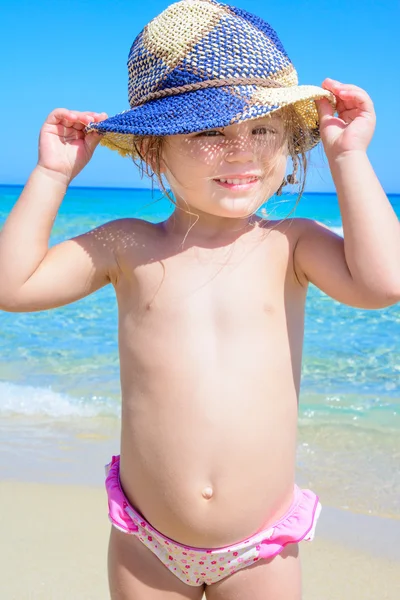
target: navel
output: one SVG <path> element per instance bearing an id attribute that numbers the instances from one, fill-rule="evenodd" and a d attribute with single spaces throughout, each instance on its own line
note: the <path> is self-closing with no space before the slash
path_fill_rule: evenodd
<path id="1" fill-rule="evenodd" d="M 202 494 L 204 498 L 208 500 L 212 498 L 213 496 L 213 490 L 211 486 L 208 486 L 204 488 Z"/>

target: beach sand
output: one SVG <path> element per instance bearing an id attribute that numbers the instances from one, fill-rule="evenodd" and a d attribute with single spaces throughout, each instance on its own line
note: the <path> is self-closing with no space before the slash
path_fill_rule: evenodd
<path id="1" fill-rule="evenodd" d="M 109 530 L 105 491 L 97 486 L 72 485 L 2 481 L 0 485 L 0 526 L 1 600 L 109 600 L 106 570 L 106 559 Z M 400 553 L 396 544 L 400 539 L 400 521 L 357 515 L 327 508 L 322 512 L 315 541 L 301 544 L 303 571 L 304 600 L 397 600 L 400 596 Z"/>

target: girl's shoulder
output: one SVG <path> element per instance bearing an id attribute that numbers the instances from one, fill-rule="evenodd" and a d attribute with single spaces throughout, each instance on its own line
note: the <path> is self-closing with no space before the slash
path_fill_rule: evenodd
<path id="1" fill-rule="evenodd" d="M 301 233 L 302 233 L 316 222 L 308 218 L 298 217 L 285 217 L 281 219 L 265 219 L 261 218 L 258 224 L 262 230 L 271 234 L 275 233 L 279 237 L 283 236 L 291 241 L 296 241 Z"/>
<path id="2" fill-rule="evenodd" d="M 159 224 L 150 222 L 143 219 L 135 218 L 121 218 L 106 223 L 100 227 L 108 236 L 112 235 L 115 242 L 130 239 L 151 237 L 157 235 L 160 229 Z"/>

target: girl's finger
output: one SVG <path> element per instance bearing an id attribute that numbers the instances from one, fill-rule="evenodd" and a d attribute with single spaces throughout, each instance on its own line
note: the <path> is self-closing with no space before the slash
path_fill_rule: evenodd
<path id="1" fill-rule="evenodd" d="M 371 99 L 367 93 L 361 88 L 352 84 L 343 84 L 334 80 L 325 80 L 322 85 L 325 89 L 329 89 L 339 99 L 344 100 L 347 106 L 348 106 L 350 102 L 353 107 L 355 102 L 359 105 L 363 104 L 366 110 L 373 110 L 373 104 Z"/>
<path id="2" fill-rule="evenodd" d="M 348 90 L 342 90 L 339 95 L 345 109 L 348 110 L 356 108 L 360 110 L 370 112 L 374 112 L 373 104 L 371 99 L 367 94 L 356 91 Z"/>
<path id="3" fill-rule="evenodd" d="M 367 94 L 363 94 L 357 90 L 339 90 L 337 95 L 344 100 L 356 102 L 356 103 L 360 104 L 364 103 L 368 101 L 369 97 Z"/>
<path id="4" fill-rule="evenodd" d="M 354 109 L 352 109 L 346 110 L 340 113 L 338 113 L 338 116 L 344 123 L 348 124 L 350 123 L 359 116 L 359 112 L 360 112 L 358 108 Z"/>
<path id="5" fill-rule="evenodd" d="M 76 115 L 76 122 L 82 123 L 86 126 L 89 122 L 93 122 L 95 119 L 95 112 L 94 114 L 86 112 L 77 112 Z"/>
<path id="6" fill-rule="evenodd" d="M 74 120 L 67 118 L 66 118 L 59 120 L 57 124 L 65 127 L 72 128 L 77 125 L 81 125 L 80 124 L 75 118 Z"/>
<path id="7" fill-rule="evenodd" d="M 93 152 L 99 143 L 101 139 L 101 135 L 95 132 L 91 132 L 85 136 L 85 142 L 91 153 L 92 152 Z"/>
<path id="8" fill-rule="evenodd" d="M 334 108 L 333 108 L 331 103 L 325 98 L 320 98 L 322 99 L 316 100 L 316 104 L 319 116 L 320 121 L 321 120 L 327 117 L 330 117 L 334 115 Z"/>
<path id="9" fill-rule="evenodd" d="M 92 116 L 87 114 L 80 113 L 79 115 L 78 113 L 76 120 L 72 121 L 73 120 L 66 120 L 67 123 L 69 123 L 68 127 L 72 127 L 77 130 L 83 130 L 87 125 L 95 120 L 96 119 Z"/>
<path id="10" fill-rule="evenodd" d="M 87 126 L 86 123 L 83 123 L 79 121 L 77 121 L 72 124 L 72 127 L 77 130 L 82 130 Z"/>
<path id="11" fill-rule="evenodd" d="M 51 112 L 47 119 L 50 124 L 56 124 L 62 122 L 72 124 L 76 122 L 82 122 L 86 123 L 89 119 L 93 121 L 95 117 L 99 113 L 92 113 L 77 111 L 73 111 L 68 109 L 60 108 L 61 109 L 56 109 Z"/>
<path id="12" fill-rule="evenodd" d="M 107 113 L 103 112 L 101 113 L 100 113 L 96 119 L 96 121 L 100 122 L 101 121 L 106 120 L 104 119 L 108 119 L 108 117 Z"/>
<path id="13" fill-rule="evenodd" d="M 353 84 L 346 84 L 336 80 L 330 78 L 326 78 L 320 86 L 331 91 L 336 94 L 340 90 L 349 90 L 358 91 L 366 94 L 366 92 L 360 87 Z"/>
<path id="14" fill-rule="evenodd" d="M 47 117 L 46 122 L 53 125 L 56 125 L 68 119 L 69 121 L 76 119 L 76 115 L 71 111 L 67 109 L 61 108 L 60 109 L 56 109 L 51 112 Z"/>
<path id="15" fill-rule="evenodd" d="M 61 140 L 64 144 L 71 143 L 77 140 L 85 139 L 85 135 L 83 131 L 79 131 L 73 128 L 67 128 L 58 134 Z"/>
<path id="16" fill-rule="evenodd" d="M 88 111 L 82 111 L 84 112 L 77 113 L 78 119 L 81 120 L 86 123 L 88 121 L 95 121 L 104 120 L 104 118 L 107 118 L 107 114 L 103 112 L 104 113 L 100 113 Z"/>

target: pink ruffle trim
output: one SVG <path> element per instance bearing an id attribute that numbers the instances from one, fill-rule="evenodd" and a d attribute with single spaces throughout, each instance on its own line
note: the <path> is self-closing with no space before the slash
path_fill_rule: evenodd
<path id="1" fill-rule="evenodd" d="M 269 526 L 265 540 L 257 542 L 260 546 L 259 558 L 269 559 L 280 553 L 287 544 L 299 542 L 303 540 L 311 541 L 313 539 L 316 525 L 321 509 L 318 497 L 311 490 L 301 489 L 296 486 L 294 502 L 286 514 L 276 524 Z M 113 456 L 111 463 L 106 466 L 106 487 L 108 495 L 109 518 L 115 527 L 124 532 L 133 534 L 137 532 L 138 528 L 125 509 L 131 508 L 122 490 L 119 478 L 119 456 Z M 259 537 L 261 532 L 257 532 L 254 537 Z M 177 541 L 173 543 L 180 545 Z"/>

